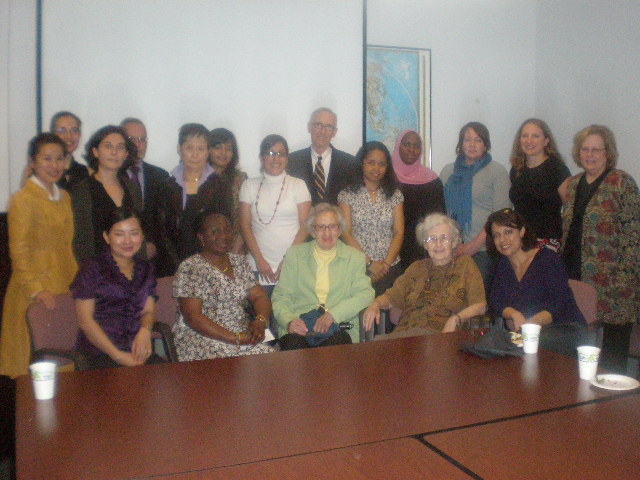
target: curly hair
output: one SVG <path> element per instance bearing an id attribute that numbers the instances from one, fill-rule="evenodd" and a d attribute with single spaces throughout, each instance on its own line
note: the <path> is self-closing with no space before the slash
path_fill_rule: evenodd
<path id="1" fill-rule="evenodd" d="M 85 157 L 87 164 L 94 172 L 98 172 L 99 162 L 93 151 L 94 149 L 98 149 L 98 147 L 106 137 L 112 134 L 118 134 L 122 136 L 124 140 L 127 152 L 127 156 L 120 171 L 124 171 L 134 164 L 137 157 L 137 149 L 133 141 L 129 139 L 125 131 L 122 127 L 112 125 L 108 125 L 99 129 L 99 130 L 94 133 L 87 143 Z"/>

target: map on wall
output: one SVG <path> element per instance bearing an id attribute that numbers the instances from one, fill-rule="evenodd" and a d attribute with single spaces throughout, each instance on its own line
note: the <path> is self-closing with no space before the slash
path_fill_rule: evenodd
<path id="1" fill-rule="evenodd" d="M 404 130 L 413 129 L 420 133 L 423 139 L 424 157 L 427 165 L 431 165 L 430 118 L 430 50 L 376 46 L 367 46 L 366 91 L 366 141 L 382 141 L 392 153 L 397 136 Z"/>

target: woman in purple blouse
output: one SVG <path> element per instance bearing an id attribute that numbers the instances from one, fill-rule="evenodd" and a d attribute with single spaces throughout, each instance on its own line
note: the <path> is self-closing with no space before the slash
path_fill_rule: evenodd
<path id="1" fill-rule="evenodd" d="M 523 323 L 534 323 L 542 325 L 541 342 L 543 347 L 574 354 L 573 344 L 581 333 L 581 328 L 586 323 L 576 303 L 571 289 L 568 283 L 568 277 L 564 264 L 559 256 L 549 248 L 537 246 L 537 241 L 532 231 L 528 230 L 521 215 L 512 209 L 502 209 L 491 214 L 486 222 L 487 246 L 488 252 L 501 254 L 494 277 L 489 299 L 489 306 L 493 317 L 503 317 L 506 327 L 513 331 L 518 331 Z M 546 327 L 551 325 L 555 327 L 553 332 Z"/>
<path id="2" fill-rule="evenodd" d="M 133 210 L 126 208 L 117 208 L 105 223 L 106 228 L 102 235 L 109 246 L 107 251 L 85 261 L 71 286 L 72 295 L 76 302 L 76 308 L 80 330 L 76 349 L 86 356 L 87 368 L 104 368 L 120 366 L 130 366 L 161 362 L 160 356 L 152 355 L 151 331 L 155 318 L 155 274 L 151 263 L 135 257 L 145 240 L 139 218 Z"/>

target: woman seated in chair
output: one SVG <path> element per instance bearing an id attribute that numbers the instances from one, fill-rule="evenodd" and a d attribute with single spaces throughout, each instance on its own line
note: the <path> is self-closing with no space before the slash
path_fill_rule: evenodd
<path id="1" fill-rule="evenodd" d="M 76 308 L 80 332 L 77 345 L 77 350 L 84 354 L 88 369 L 138 365 L 163 362 L 161 358 L 152 353 L 151 331 L 155 320 L 155 276 L 151 262 L 136 257 L 144 241 L 144 237 L 139 217 L 131 208 L 122 207 L 114 210 L 112 214 L 105 222 L 103 237 L 109 248 L 101 254 L 85 261 L 71 286 L 72 295 L 76 302 Z"/>
<path id="2" fill-rule="evenodd" d="M 518 331 L 523 323 L 535 323 L 543 326 L 551 324 L 568 323 L 586 324 L 585 320 L 576 303 L 571 289 L 568 283 L 568 276 L 564 264 L 559 256 L 549 248 L 539 246 L 536 237 L 532 231 L 528 230 L 521 215 L 514 210 L 508 208 L 494 212 L 488 217 L 485 227 L 488 239 L 487 248 L 492 254 L 501 253 L 495 274 L 489 300 L 490 311 L 494 317 L 502 317 L 510 330 Z"/>
<path id="3" fill-rule="evenodd" d="M 486 309 L 485 291 L 481 274 L 472 257 L 464 255 L 456 258 L 453 253 L 460 242 L 460 231 L 455 221 L 440 213 L 434 213 L 427 216 L 416 228 L 417 241 L 428 251 L 429 258 L 414 262 L 396 281 L 393 286 L 375 300 L 364 313 L 364 326 L 366 330 L 372 329 L 374 320 L 377 324 L 380 319 L 380 310 L 395 307 L 402 310 L 402 316 L 393 333 L 385 336 L 385 338 L 452 332 L 463 323 L 470 319 L 484 314 Z"/>
<path id="4" fill-rule="evenodd" d="M 345 221 L 339 208 L 325 203 L 321 203 L 313 207 L 306 222 L 307 231 L 316 240 L 291 247 L 285 258 L 279 280 L 272 297 L 275 318 L 280 326 L 280 345 L 283 350 L 359 342 L 359 330 L 358 313 L 375 297 L 370 278 L 366 274 L 366 259 L 364 254 L 338 240 L 345 227 Z M 341 322 L 347 330 L 341 329 Z"/>
<path id="5" fill-rule="evenodd" d="M 263 343 L 268 320 L 271 314 L 271 303 L 264 289 L 255 281 L 255 277 L 244 255 L 231 253 L 235 234 L 230 219 L 214 210 L 203 210 L 195 218 L 193 224 L 196 239 L 201 251 L 180 263 L 174 282 L 174 296 L 178 298 L 180 315 L 173 329 L 179 361 L 187 361 L 273 352 L 275 348 L 267 343 Z M 247 301 L 255 315 L 253 319 L 246 310 Z"/>

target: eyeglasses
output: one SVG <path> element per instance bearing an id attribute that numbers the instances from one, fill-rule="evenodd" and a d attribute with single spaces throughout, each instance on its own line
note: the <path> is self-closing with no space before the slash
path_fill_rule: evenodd
<path id="1" fill-rule="evenodd" d="M 437 236 L 435 235 L 427 237 L 424 241 L 424 243 L 429 244 L 436 244 L 438 241 L 444 245 L 445 245 L 449 244 L 451 240 L 450 236 L 446 234 L 444 234 Z"/>
<path id="2" fill-rule="evenodd" d="M 55 133 L 62 135 L 69 133 L 74 134 L 78 134 L 80 133 L 80 129 L 76 127 L 69 129 L 62 127 L 60 128 L 55 129 Z"/>
<path id="3" fill-rule="evenodd" d="M 326 130 L 330 132 L 334 131 L 336 127 L 330 124 L 326 124 L 319 122 L 315 122 L 311 124 L 314 129 L 319 130 Z"/>
<path id="4" fill-rule="evenodd" d="M 592 154 L 599 154 L 605 151 L 605 148 L 595 148 L 581 147 L 580 149 L 580 153 L 585 155 Z"/>
<path id="5" fill-rule="evenodd" d="M 134 142 L 143 143 L 147 143 L 148 139 L 148 137 L 144 136 L 139 137 L 129 136 L 128 135 L 128 139 Z"/>
<path id="6" fill-rule="evenodd" d="M 327 230 L 333 232 L 338 231 L 341 225 L 337 224 L 329 224 L 325 225 L 317 224 L 318 225 L 314 225 L 314 229 L 317 233 L 327 231 Z"/>
<path id="7" fill-rule="evenodd" d="M 278 152 L 270 151 L 265 154 L 265 155 L 273 158 L 274 157 L 280 157 L 278 158 L 288 157 L 288 153 L 286 152 Z"/>
<path id="8" fill-rule="evenodd" d="M 103 142 L 100 144 L 106 148 L 106 149 L 111 150 L 116 150 L 120 152 L 125 151 L 127 150 L 126 145 L 121 143 L 114 145 L 108 142 Z"/>

